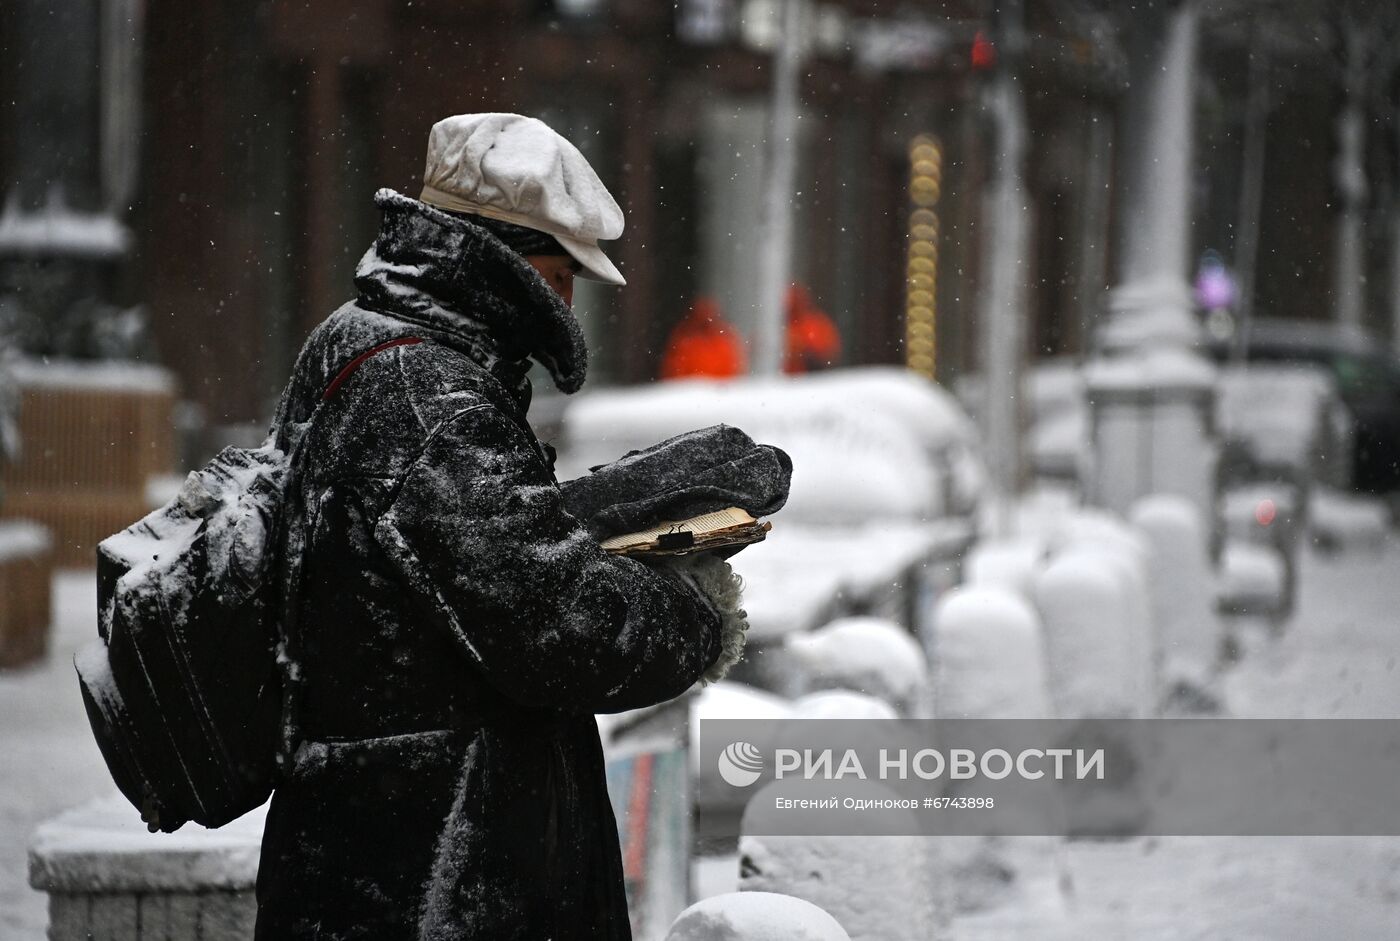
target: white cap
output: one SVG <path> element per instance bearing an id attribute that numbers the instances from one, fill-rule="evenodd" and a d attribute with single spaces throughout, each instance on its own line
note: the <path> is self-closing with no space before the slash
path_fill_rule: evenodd
<path id="1" fill-rule="evenodd" d="M 483 113 L 452 116 L 436 123 L 430 132 L 421 201 L 445 209 L 498 219 L 550 234 L 583 267 L 580 276 L 612 284 L 626 284 L 624 277 L 598 246 L 598 239 L 615 239 L 623 233 L 624 219 L 620 208 L 582 154 L 570 143 L 538 119 L 507 113 Z"/>

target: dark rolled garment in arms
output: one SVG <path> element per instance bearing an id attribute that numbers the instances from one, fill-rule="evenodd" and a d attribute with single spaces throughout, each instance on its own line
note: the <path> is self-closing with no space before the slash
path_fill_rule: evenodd
<path id="1" fill-rule="evenodd" d="M 589 530 L 599 539 L 643 529 L 664 520 L 680 520 L 736 505 L 757 518 L 774 513 L 786 503 L 793 467 L 787 454 L 774 446 L 757 444 L 740 429 L 720 424 L 678 435 L 652 447 L 628 453 L 615 462 L 594 468 L 591 474 L 561 484 L 566 507 L 577 517 L 588 522 Z"/>
<path id="2" fill-rule="evenodd" d="M 283 576 L 294 591 L 283 649 L 293 751 L 269 810 L 258 883 L 260 941 L 295 939 L 521 939 L 629 939 L 620 854 L 594 715 L 672 699 L 690 687 L 720 655 L 720 614 L 684 569 L 608 555 L 564 504 L 546 453 L 525 422 L 527 356 L 544 363 L 565 392 L 583 381 L 583 344 L 572 314 L 525 262 L 477 226 L 389 191 L 381 191 L 382 232 L 356 273 L 360 296 L 317 327 L 300 355 L 274 425 L 289 441 L 339 371 L 359 353 L 396 338 L 421 337 L 368 358 L 326 404 L 302 450 L 304 461 L 288 501 Z"/>

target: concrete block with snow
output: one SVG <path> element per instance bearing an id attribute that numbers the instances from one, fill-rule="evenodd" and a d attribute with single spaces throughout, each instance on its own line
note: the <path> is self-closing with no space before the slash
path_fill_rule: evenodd
<path id="1" fill-rule="evenodd" d="M 175 834 L 149 833 L 132 807 L 119 795 L 79 807 L 39 826 L 28 853 L 30 886 L 49 894 L 50 941 L 87 941 L 96 937 L 129 941 L 161 941 L 168 938 L 202 938 L 208 941 L 244 941 L 251 937 L 256 916 L 255 886 L 265 810 L 259 809 L 218 830 L 185 829 Z"/>

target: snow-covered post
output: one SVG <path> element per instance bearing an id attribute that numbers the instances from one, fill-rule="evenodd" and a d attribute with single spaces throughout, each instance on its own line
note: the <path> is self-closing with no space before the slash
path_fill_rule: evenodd
<path id="1" fill-rule="evenodd" d="M 989 468 L 994 490 L 992 533 L 1003 536 L 1009 528 L 1009 502 L 1020 487 L 1021 462 L 1019 433 L 1025 304 L 1025 277 L 1029 223 L 1023 167 L 1027 142 L 1027 118 L 1016 69 L 1024 40 L 1020 0 L 1004 0 L 997 4 L 1000 62 L 984 96 L 984 107 L 991 118 L 993 171 L 984 196 L 982 252 L 987 272 L 978 312 L 983 344 L 982 370 L 985 386 L 982 412 Z"/>
<path id="2" fill-rule="evenodd" d="M 1135 743 L 1113 731 L 1113 724 L 1094 729 L 1095 721 L 1143 718 L 1148 714 L 1148 672 L 1142 662 L 1146 638 L 1136 636 L 1140 613 L 1135 611 L 1134 580 L 1123 563 L 1122 547 L 1095 548 L 1081 543 L 1070 547 L 1056 557 L 1036 578 L 1035 600 L 1045 627 L 1051 690 L 1058 718 L 1084 721 L 1083 735 L 1114 751 L 1131 755 Z M 1144 810 L 1134 781 L 1124 787 L 1074 800 L 1067 809 L 1070 832 L 1107 835 L 1133 832 L 1141 823 Z"/>
<path id="3" fill-rule="evenodd" d="M 1154 624 L 1168 695 L 1207 694 L 1221 642 L 1219 619 L 1214 606 L 1213 575 L 1209 556 L 1208 535 L 1201 511 L 1188 500 L 1169 495 L 1154 495 L 1136 502 L 1130 516 L 1135 527 L 1147 539 L 1152 551 L 1152 573 L 1148 583 Z"/>
<path id="4" fill-rule="evenodd" d="M 792 257 L 793 197 L 797 157 L 797 121 L 800 104 L 799 70 L 802 52 L 806 0 L 782 0 L 782 22 L 772 59 L 773 77 L 771 86 L 770 125 L 767 142 L 760 252 L 761 264 L 759 299 L 751 368 L 754 375 L 773 376 L 781 374 L 784 351 L 786 316 L 784 301 Z"/>
<path id="5" fill-rule="evenodd" d="M 678 916 L 665 937 L 665 941 L 850 941 L 850 937 L 838 921 L 819 907 L 801 899 L 785 894 L 753 891 L 729 893 L 705 899 L 693 905 Z"/>
<path id="6" fill-rule="evenodd" d="M 904 717 L 917 718 L 927 715 L 928 683 L 928 664 L 921 646 L 908 632 L 894 622 L 874 617 L 849 617 L 835 620 L 812 632 L 789 635 L 784 646 L 795 672 L 794 685 L 799 695 L 829 689 L 845 689 L 866 693 L 888 702 Z"/>
<path id="7" fill-rule="evenodd" d="M 1044 623 L 1051 693 L 1058 717 L 1068 719 L 1097 718 L 1141 718 L 1146 713 L 1144 692 L 1139 688 L 1141 671 L 1135 662 L 1135 643 L 1126 627 L 1130 617 L 1127 588 L 1107 560 L 1107 555 L 1077 547 L 1056 557 L 1036 578 L 1035 601 Z"/>
<path id="8" fill-rule="evenodd" d="M 782 781 L 773 781 L 754 794 L 743 816 L 740 845 L 740 891 L 774 892 L 797 897 L 822 907 L 840 923 L 853 941 L 928 941 L 947 937 L 947 916 L 941 894 L 945 886 L 936 878 L 933 857 L 939 843 L 932 838 L 914 835 L 837 836 L 827 835 L 763 835 L 765 814 L 772 814 L 776 796 L 784 793 Z M 916 834 L 919 826 L 911 811 L 905 819 L 896 823 L 893 814 L 885 825 L 896 832 Z M 864 795 L 876 800 L 898 796 L 873 781 Z M 814 827 L 821 827 L 820 817 L 813 818 Z"/>
<path id="9" fill-rule="evenodd" d="M 1045 671 L 1045 646 L 1039 617 L 1022 596 L 1004 585 L 986 584 L 958 588 L 941 598 L 933 620 L 938 719 L 1040 720 L 1052 717 Z M 979 911 L 1003 905 L 1031 909 L 1040 917 L 1062 911 L 1062 886 L 1065 881 L 1058 838 L 1050 836 L 954 836 L 941 839 L 942 861 L 954 886 L 958 910 Z M 1025 822 L 1027 832 L 1054 833 L 1063 823 L 1057 793 L 1032 784 L 1019 792 L 1011 810 Z"/>
<path id="10" fill-rule="evenodd" d="M 1044 719 L 1052 717 L 1045 667 L 1046 653 L 1040 619 L 1027 602 L 1005 587 L 976 585 L 954 589 L 939 600 L 934 617 L 936 717 L 946 719 Z"/>

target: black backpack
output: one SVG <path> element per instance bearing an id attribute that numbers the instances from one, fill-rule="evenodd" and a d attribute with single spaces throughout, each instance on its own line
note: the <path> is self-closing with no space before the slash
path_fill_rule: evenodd
<path id="1" fill-rule="evenodd" d="M 139 810 L 149 829 L 173 832 L 190 819 L 206 827 L 219 827 L 265 802 L 275 785 L 279 752 L 284 749 L 282 664 L 278 664 L 282 613 L 284 567 L 276 563 L 285 500 L 297 454 L 320 410 L 319 404 L 288 454 L 268 442 L 256 449 L 226 448 L 202 469 L 189 474 L 177 498 L 97 546 L 99 639 L 81 650 L 74 658 L 86 711 L 99 747 L 118 788 Z M 401 337 L 358 355 L 329 384 L 321 401 L 327 401 L 354 370 L 369 357 L 392 346 L 420 341 Z"/>

